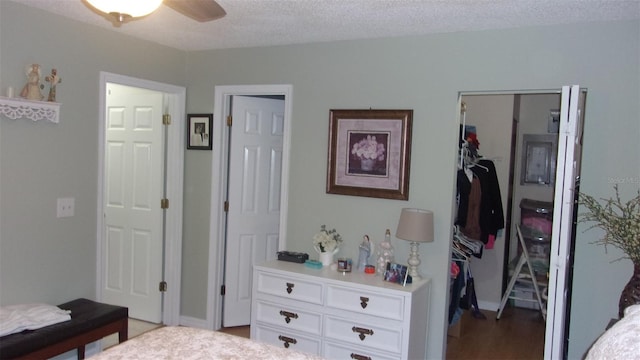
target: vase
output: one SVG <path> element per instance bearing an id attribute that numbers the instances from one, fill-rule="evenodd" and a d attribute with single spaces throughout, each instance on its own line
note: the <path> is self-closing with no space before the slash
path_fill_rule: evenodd
<path id="1" fill-rule="evenodd" d="M 360 163 L 362 172 L 363 171 L 372 171 L 374 168 L 374 164 L 375 166 L 376 159 L 361 159 Z"/>
<path id="2" fill-rule="evenodd" d="M 319 262 L 321 262 L 323 266 L 329 266 L 334 262 L 333 259 L 334 255 L 340 250 L 336 248 L 332 251 L 328 252 L 324 252 L 319 249 L 318 247 L 314 247 L 314 249 L 318 252 L 319 256 Z"/>
<path id="3" fill-rule="evenodd" d="M 624 315 L 624 310 L 631 305 L 640 304 L 640 263 L 634 263 L 634 271 L 632 276 L 629 281 L 623 289 L 619 301 L 619 316 L 621 319 Z"/>

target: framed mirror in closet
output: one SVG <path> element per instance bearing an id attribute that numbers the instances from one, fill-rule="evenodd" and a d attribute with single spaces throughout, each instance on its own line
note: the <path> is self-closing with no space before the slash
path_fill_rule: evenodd
<path id="1" fill-rule="evenodd" d="M 557 197 L 565 193 L 564 188 L 575 190 L 580 167 L 564 172 L 567 161 L 567 125 L 574 127 L 573 136 L 579 138 L 578 123 L 584 115 L 584 111 L 569 124 L 569 106 L 583 108 L 587 92 L 576 87 L 565 87 L 568 94 L 564 99 L 562 89 L 543 91 L 478 92 L 461 93 L 459 97 L 460 139 L 457 160 L 456 210 L 453 221 L 452 256 L 452 269 L 458 266 L 457 273 L 463 276 L 462 281 L 452 274 L 451 283 L 450 325 L 457 330 L 458 336 L 448 336 L 446 358 L 473 358 L 498 356 L 504 358 L 543 358 L 544 351 L 562 356 L 564 346 L 557 339 L 565 339 L 569 311 L 565 310 L 570 284 L 562 284 L 561 292 L 549 288 L 549 283 L 558 283 L 559 276 L 570 282 L 571 276 L 550 271 L 553 258 L 558 256 L 559 244 L 571 251 L 573 239 L 572 214 L 554 213 L 554 202 L 567 201 Z M 518 275 L 514 271 L 523 251 L 516 235 L 516 225 L 521 228 L 529 260 L 543 301 L 540 307 L 527 264 Z M 580 162 L 580 149 L 571 149 L 570 165 Z M 499 321 L 495 319 L 504 296 L 508 297 Z M 533 173 L 554 181 L 520 181 L 533 178 Z M 476 201 L 471 190 L 475 180 L 480 184 Z M 552 235 L 552 229 L 560 228 L 561 221 L 566 222 L 561 240 L 559 229 Z M 465 247 L 465 242 L 482 246 L 481 250 Z M 508 281 L 515 276 L 516 280 L 512 289 L 507 289 Z M 556 342 L 548 342 L 545 350 L 545 334 Z M 547 316 L 548 306 L 553 306 L 551 317 Z M 487 348 L 487 354 L 477 353 Z M 561 304 L 555 305 L 560 295 Z"/>

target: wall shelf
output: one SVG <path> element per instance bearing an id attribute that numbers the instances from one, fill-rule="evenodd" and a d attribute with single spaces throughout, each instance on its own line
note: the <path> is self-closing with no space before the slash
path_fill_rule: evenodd
<path id="1" fill-rule="evenodd" d="M 0 97 L 0 114 L 10 119 L 26 118 L 34 121 L 45 120 L 55 123 L 59 123 L 59 117 L 60 103 L 49 102 L 28 100 L 20 98 L 16 98 Z"/>

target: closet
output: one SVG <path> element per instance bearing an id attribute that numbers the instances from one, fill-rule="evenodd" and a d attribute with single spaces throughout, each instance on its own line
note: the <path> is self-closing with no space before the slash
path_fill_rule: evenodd
<path id="1" fill-rule="evenodd" d="M 456 176 L 456 207 L 452 243 L 452 272 L 451 301 L 449 309 L 449 324 L 455 324 L 462 315 L 463 309 L 470 310 L 472 317 L 484 319 L 475 290 L 475 281 L 471 265 L 473 258 L 482 259 L 485 248 L 491 251 L 494 247 L 498 232 L 504 228 L 505 219 L 499 184 L 495 166 L 493 160 L 480 155 L 480 144 L 477 134 L 477 126 L 466 124 L 466 104 L 463 100 L 461 108 L 461 118 L 458 155 L 458 170 Z"/>
<path id="2" fill-rule="evenodd" d="M 544 354 L 532 354 L 541 358 L 565 358 L 568 350 L 573 261 L 576 236 L 576 195 L 579 190 L 582 143 L 586 89 L 574 85 L 564 86 L 557 91 L 504 93 L 469 93 L 460 95 L 461 114 L 459 123 L 475 131 L 480 158 L 494 160 L 504 211 L 504 229 L 497 232 L 493 249 L 485 247 L 481 258 L 465 258 L 473 278 L 473 294 L 480 310 L 497 311 L 508 281 L 512 265 L 519 255 L 515 225 L 540 225 L 539 219 L 527 219 L 532 209 L 537 211 L 539 202 L 548 204 L 542 210 L 554 209 L 552 214 L 534 213 L 538 217 L 546 217 L 542 225 L 547 233 L 550 217 L 552 227 L 550 244 L 524 244 L 528 250 L 532 245 L 544 245 L 534 249 L 544 267 L 548 268 L 548 291 L 546 321 L 536 310 L 514 309 L 513 314 L 534 314 L 533 320 L 515 316 L 519 329 L 530 329 L 525 338 L 536 338 L 540 336 L 544 343 Z M 492 327 L 487 331 L 481 320 L 471 318 L 474 323 L 484 344 L 520 343 L 512 341 L 512 325 Z M 465 164 L 464 151 L 460 151 L 462 158 L 457 159 L 458 167 Z M 475 334 L 465 334 L 460 340 L 473 339 Z M 502 331 L 503 335 L 492 338 L 493 331 Z M 557 153 L 553 142 L 549 138 L 557 140 Z M 485 323 L 502 324 L 503 320 L 489 322 Z M 509 305 L 522 306 L 511 300 Z M 453 250 L 456 232 L 451 240 Z"/>
<path id="3" fill-rule="evenodd" d="M 553 179 L 546 176 L 555 174 L 555 143 L 548 140 L 557 138 L 557 116 L 560 106 L 560 93 L 536 94 L 465 95 L 461 98 L 460 129 L 460 139 L 456 193 L 456 207 L 457 211 L 452 240 L 452 269 L 450 315 L 450 324 L 456 323 L 460 314 L 456 314 L 454 302 L 461 302 L 475 315 L 473 298 L 479 309 L 497 311 L 510 277 L 522 252 L 516 233 L 516 227 L 522 220 L 522 206 L 539 202 L 552 205 L 554 188 Z M 464 216 L 468 211 L 467 185 L 473 184 L 473 179 L 484 179 L 485 183 L 495 182 L 495 185 L 486 185 L 480 189 L 482 198 L 480 215 L 485 221 L 485 231 L 475 232 L 473 226 L 469 227 Z M 527 246 L 531 246 L 541 271 L 548 263 L 550 238 L 545 238 L 536 243 L 526 236 Z M 526 301 L 510 300 L 507 305 L 533 309 L 539 309 L 537 301 Z M 468 238 L 482 244 L 481 254 L 475 254 L 463 245 Z M 521 296 L 536 300 L 535 292 L 517 288 Z M 459 270 L 453 277 L 456 265 Z M 474 281 L 468 282 L 470 276 Z M 468 289 L 469 282 L 472 288 Z"/>

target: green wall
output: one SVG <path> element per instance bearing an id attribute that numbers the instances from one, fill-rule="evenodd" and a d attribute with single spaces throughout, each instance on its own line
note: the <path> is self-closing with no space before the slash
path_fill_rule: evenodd
<path id="1" fill-rule="evenodd" d="M 12 120 L 0 116 L 0 304 L 41 301 L 56 304 L 79 297 L 96 298 L 96 252 L 99 72 L 104 71 L 178 85 L 184 85 L 185 54 L 177 50 L 133 38 L 7 1 L 0 1 L 0 94 L 4 96 L 6 87 L 13 86 L 17 95 L 26 81 L 24 69 L 27 64 L 40 63 L 44 78 L 54 66 L 63 80 L 57 87 L 57 101 L 62 103 L 59 124 L 24 119 Z M 56 219 L 56 200 L 61 197 L 75 197 L 75 217 Z"/>
<path id="2" fill-rule="evenodd" d="M 291 175 L 289 188 L 288 249 L 312 253 L 311 239 L 322 223 L 337 228 L 348 243 L 340 254 L 357 257 L 357 247 L 363 234 L 369 234 L 375 242 L 381 241 L 386 227 L 395 230 L 401 207 L 412 206 L 435 211 L 436 242 L 421 246 L 422 273 L 433 278 L 428 346 L 430 359 L 442 357 L 447 299 L 448 258 L 458 126 L 456 103 L 459 91 L 553 90 L 567 84 L 578 84 L 588 88 L 582 190 L 603 196 L 610 193 L 612 177 L 628 177 L 637 183 L 626 185 L 629 194 L 640 180 L 638 151 L 624 151 L 621 144 L 632 143 L 640 133 L 640 115 L 636 105 L 639 95 L 639 22 L 622 22 L 437 35 L 244 49 L 230 49 L 189 53 L 187 62 L 188 108 L 194 111 L 210 111 L 214 85 L 247 84 L 293 84 Z M 413 108 L 414 118 L 409 202 L 325 194 L 329 109 Z M 579 358 L 615 314 L 618 293 L 631 274 L 630 263 L 609 263 L 614 255 L 588 244 L 599 234 L 579 231 L 575 296 L 570 349 L 571 358 Z M 394 243 L 400 258 L 408 253 L 408 243 L 395 239 Z M 207 244 L 200 243 L 201 251 L 207 250 Z M 594 292 L 594 283 L 603 291 Z M 210 183 L 202 181 L 203 191 Z M 587 279 L 582 276 L 585 271 L 591 274 Z"/>
<path id="3" fill-rule="evenodd" d="M 401 207 L 414 206 L 435 211 L 436 242 L 421 246 L 422 274 L 433 278 L 428 344 L 429 358 L 442 358 L 447 300 L 448 253 L 454 184 L 458 91 L 553 89 L 576 83 L 588 88 L 582 176 L 582 190 L 598 197 L 612 194 L 612 182 L 624 179 L 623 194 L 632 195 L 640 182 L 640 153 L 633 146 L 640 135 L 640 111 L 636 106 L 640 97 L 640 21 L 600 23 L 426 36 L 184 53 L 4 1 L 0 2 L 0 89 L 24 84 L 23 66 L 37 61 L 47 68 L 56 66 L 63 80 L 57 91 L 62 107 L 61 123 L 56 125 L 0 118 L 0 304 L 31 301 L 57 303 L 76 297 L 93 297 L 95 293 L 98 85 L 99 70 L 179 85 L 187 85 L 187 112 L 213 112 L 214 86 L 244 84 L 293 84 L 293 126 L 287 247 L 311 253 L 311 238 L 322 223 L 338 229 L 347 243 L 341 254 L 355 257 L 357 245 L 365 233 L 380 242 L 387 227 L 394 231 Z M 409 202 L 325 194 L 328 117 L 330 108 L 409 108 L 414 110 L 413 138 Z M 609 263 L 620 255 L 589 244 L 601 234 L 579 226 L 569 358 L 579 358 L 617 312 L 618 294 L 632 272 L 629 261 Z M 185 205 L 182 316 L 204 318 L 206 311 L 209 191 L 218 178 L 211 178 L 211 152 L 185 152 Z M 55 199 L 68 196 L 76 197 L 76 216 L 68 219 L 55 219 Z M 393 238 L 400 259 L 408 253 L 408 244 Z"/>

